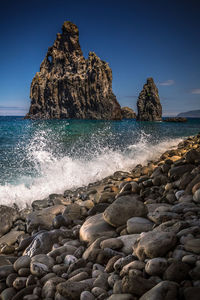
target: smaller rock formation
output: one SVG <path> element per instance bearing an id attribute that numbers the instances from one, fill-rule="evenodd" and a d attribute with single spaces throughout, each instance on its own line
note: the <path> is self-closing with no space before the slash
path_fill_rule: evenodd
<path id="1" fill-rule="evenodd" d="M 147 81 L 139 95 L 138 99 L 137 104 L 138 111 L 137 120 L 142 121 L 161 121 L 162 119 L 162 108 L 159 97 L 158 90 L 154 82 L 153 78 L 148 78 Z"/>
<path id="2" fill-rule="evenodd" d="M 122 107 L 121 110 L 122 118 L 125 119 L 135 119 L 136 117 L 136 113 L 133 111 L 134 110 L 128 107 Z"/>

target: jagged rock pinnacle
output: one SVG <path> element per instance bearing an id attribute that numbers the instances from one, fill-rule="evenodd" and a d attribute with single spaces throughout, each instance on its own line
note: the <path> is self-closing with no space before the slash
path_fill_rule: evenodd
<path id="1" fill-rule="evenodd" d="M 36 119 L 66 118 L 89 119 L 122 119 L 121 108 L 115 96 L 112 91 L 112 73 L 111 69 L 106 62 L 102 61 L 95 53 L 90 52 L 87 60 L 84 57 L 79 42 L 79 31 L 76 25 L 66 20 L 62 27 L 62 34 L 58 33 L 53 46 L 49 47 L 46 55 L 40 66 L 40 72 L 37 72 L 32 81 L 30 92 L 31 104 L 29 112 L 26 117 Z"/>
<path id="2" fill-rule="evenodd" d="M 147 81 L 139 95 L 137 103 L 138 112 L 137 119 L 141 121 L 161 121 L 162 119 L 162 108 L 159 97 L 158 90 L 154 82 L 153 78 L 148 78 Z"/>

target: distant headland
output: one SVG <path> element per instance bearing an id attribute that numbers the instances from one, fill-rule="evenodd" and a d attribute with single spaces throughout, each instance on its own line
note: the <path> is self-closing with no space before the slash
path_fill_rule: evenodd
<path id="1" fill-rule="evenodd" d="M 200 118 L 200 110 L 193 110 L 191 111 L 180 113 L 176 116 L 178 117 L 193 118 Z"/>

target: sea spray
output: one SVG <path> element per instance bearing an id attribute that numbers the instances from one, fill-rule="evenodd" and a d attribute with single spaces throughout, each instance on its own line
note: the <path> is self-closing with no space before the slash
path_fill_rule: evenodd
<path id="1" fill-rule="evenodd" d="M 15 203 L 20 207 L 24 207 L 31 204 L 31 202 L 37 199 L 42 199 L 53 193 L 63 193 L 65 189 L 70 189 L 89 184 L 91 182 L 97 181 L 119 170 L 131 170 L 135 165 L 144 163 L 157 157 L 164 151 L 176 145 L 181 139 L 173 139 L 164 141 L 152 146 L 148 140 L 150 136 L 141 133 L 140 139 L 134 144 L 128 146 L 124 151 L 111 149 L 107 146 L 99 150 L 88 155 L 80 157 L 65 155 L 67 156 L 59 157 L 54 156 L 52 152 L 45 149 L 46 147 L 45 140 L 42 135 L 37 139 L 38 143 L 32 140 L 32 145 L 29 150 L 30 158 L 34 164 L 36 172 L 34 176 L 21 176 L 18 180 L 18 184 L 12 184 L 8 183 L 0 187 L 0 194 L 1 204 L 11 205 Z"/>
<path id="2" fill-rule="evenodd" d="M 123 170 L 131 170 L 136 164 L 144 164 L 149 160 L 158 158 L 162 152 L 177 145 L 180 140 L 186 136 L 196 134 L 199 130 L 200 120 L 190 120 L 185 124 L 172 124 L 164 122 L 137 122 L 134 120 L 112 121 L 72 120 L 54 120 L 32 121 L 17 117 L 0 117 L 0 204 L 4 204 L 11 205 L 15 203 L 21 207 L 31 204 L 32 200 L 42 199 L 53 193 L 62 193 L 67 189 L 73 189 L 94 182 L 112 174 L 116 171 Z"/>

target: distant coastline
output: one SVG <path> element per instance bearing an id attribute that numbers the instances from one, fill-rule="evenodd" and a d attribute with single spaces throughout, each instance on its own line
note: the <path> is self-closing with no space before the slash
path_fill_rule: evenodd
<path id="1" fill-rule="evenodd" d="M 181 113 L 178 114 L 177 117 L 181 117 L 192 118 L 200 118 L 200 110 L 191 110 L 193 111 L 189 111 Z"/>

